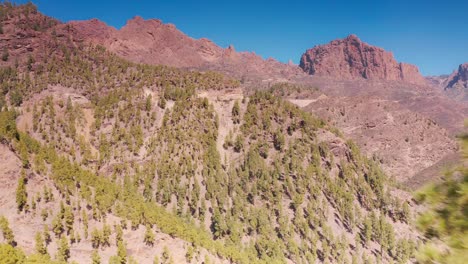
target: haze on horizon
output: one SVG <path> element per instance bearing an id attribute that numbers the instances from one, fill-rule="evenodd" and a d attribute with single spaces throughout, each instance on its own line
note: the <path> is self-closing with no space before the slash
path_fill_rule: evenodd
<path id="1" fill-rule="evenodd" d="M 239 51 L 252 51 L 265 58 L 271 57 L 286 63 L 290 60 L 297 64 L 301 55 L 305 50 L 338 38 L 343 38 L 350 34 L 355 34 L 363 41 L 392 52 L 397 60 L 417 65 L 423 75 L 434 75 L 449 74 L 461 64 L 468 61 L 468 19 L 464 11 L 468 9 L 468 2 L 459 0 L 439 1 L 406 1 L 402 0 L 390 1 L 284 1 L 280 2 L 266 1 L 247 1 L 243 0 L 227 3 L 219 1 L 183 1 L 179 0 L 161 1 L 141 0 L 130 4 L 129 1 L 113 0 L 92 1 L 88 0 L 76 1 L 36 0 L 32 1 L 42 13 L 65 21 L 97 18 L 116 28 L 122 27 L 128 19 L 138 15 L 146 19 L 155 18 L 160 19 L 165 23 L 172 23 L 187 35 L 196 38 L 206 37 L 221 46 L 226 47 L 231 44 Z M 24 3 L 28 1 L 19 0 L 14 3 Z"/>

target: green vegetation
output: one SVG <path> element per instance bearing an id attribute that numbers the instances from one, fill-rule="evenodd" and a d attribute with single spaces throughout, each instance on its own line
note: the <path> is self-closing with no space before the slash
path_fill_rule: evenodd
<path id="1" fill-rule="evenodd" d="M 46 263 L 50 262 L 46 246 L 53 240 L 58 244 L 57 261 L 69 260 L 71 243 L 80 243 L 80 235 L 95 248 L 90 258 L 93 263 L 101 263 L 98 250 L 115 244 L 118 253 L 109 259 L 110 263 L 132 263 L 123 233 L 146 226 L 141 242 L 155 247 L 155 230 L 187 241 L 189 246 L 185 255 L 187 260 L 200 257 L 199 249 L 205 249 L 214 255 L 235 263 L 311 263 L 315 262 L 346 263 L 353 259 L 374 262 L 375 258 L 367 256 L 362 250 L 375 251 L 378 261 L 403 263 L 411 258 L 414 243 L 392 228 L 398 221 L 405 227 L 410 221 L 409 206 L 390 193 L 394 188 L 376 162 L 361 155 L 356 145 L 333 136 L 335 130 L 312 115 L 281 99 L 277 94 L 294 95 L 304 88 L 283 84 L 274 86 L 270 92 L 256 92 L 247 100 L 233 101 L 232 120 L 221 120 L 209 99 L 196 97 L 199 90 L 217 90 L 236 87 L 240 83 L 213 72 L 200 73 L 159 66 L 140 65 L 127 62 L 98 47 L 73 43 L 70 39 L 56 39 L 54 53 L 46 50 L 47 60 L 32 56 L 25 58 L 19 66 L 0 69 L 0 86 L 3 96 L 9 96 L 11 103 L 0 110 L 0 141 L 10 147 L 21 159 L 25 173 L 39 175 L 54 184 L 30 195 L 32 212 L 25 210 L 29 206 L 25 176 L 20 178 L 17 190 L 18 209 L 26 214 L 40 212 L 40 217 L 52 225 L 36 235 L 36 255 L 31 256 Z M 82 104 L 74 97 L 47 96 L 31 104 L 22 103 L 49 86 L 66 87 L 85 98 Z M 20 133 L 16 127 L 17 112 L 11 107 L 22 106 L 21 111 L 32 116 L 33 126 Z M 222 150 L 218 149 L 220 124 L 230 122 L 230 130 Z M 0 222 L 7 243 L 15 245 L 13 235 L 5 219 Z M 162 263 L 173 263 L 169 249 L 165 248 L 161 256 Z M 109 215 L 121 217 L 120 224 L 108 225 Z M 348 241 L 344 231 L 355 237 L 355 241 Z M 50 209 L 52 205 L 59 205 L 59 210 Z M 337 231 L 330 221 L 341 227 Z M 206 255 L 206 263 L 214 262 Z"/>
<path id="2" fill-rule="evenodd" d="M 468 135 L 465 134 L 461 139 L 463 154 L 463 161 L 461 165 L 446 173 L 442 183 L 427 186 L 416 194 L 416 199 L 430 208 L 417 218 L 417 226 L 425 235 L 428 240 L 426 244 L 421 247 L 417 255 L 418 262 L 423 263 L 465 263 L 468 255 L 468 167 L 466 166 L 468 158 Z"/>
<path id="3" fill-rule="evenodd" d="M 9 224 L 8 220 L 3 216 L 1 217 L 0 218 L 0 228 L 2 232 L 3 238 L 5 239 L 6 243 L 12 246 L 16 246 L 16 243 L 13 232 L 10 227 Z"/>
<path id="4" fill-rule="evenodd" d="M 23 209 L 27 209 L 27 200 L 26 181 L 25 173 L 24 169 L 21 173 L 21 175 L 18 181 L 18 185 L 16 191 L 16 200 L 18 211 L 23 211 Z"/>

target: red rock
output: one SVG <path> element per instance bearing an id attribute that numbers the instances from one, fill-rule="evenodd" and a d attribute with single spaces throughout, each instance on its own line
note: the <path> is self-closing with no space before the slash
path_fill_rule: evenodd
<path id="1" fill-rule="evenodd" d="M 351 79 L 375 79 L 403 81 L 416 84 L 425 84 L 425 80 L 419 72 L 416 66 L 404 63 L 398 63 L 394 58 L 392 53 L 386 51 L 381 48 L 369 45 L 363 42 L 356 35 L 351 35 L 344 39 L 334 40 L 327 44 L 318 46 L 308 50 L 301 57 L 300 67 L 306 72 L 312 75 L 327 76 L 346 80 Z"/>
<path id="2" fill-rule="evenodd" d="M 305 76 L 301 69 L 294 65 L 284 64 L 272 59 L 266 60 L 250 52 L 237 52 L 232 45 L 224 49 L 206 38 L 194 39 L 184 34 L 171 24 L 165 24 L 155 19 L 145 20 L 140 17 L 135 17 L 119 30 L 108 26 L 104 23 L 96 20 L 76 21 L 68 23 L 85 39 L 94 43 L 102 45 L 112 52 L 124 58 L 137 63 L 156 64 L 187 68 L 195 68 L 199 70 L 214 70 L 222 72 L 241 78 L 247 77 L 252 79 L 271 80 L 277 79 L 286 80 L 295 76 Z"/>
<path id="3" fill-rule="evenodd" d="M 464 63 L 464 64 L 459 65 L 458 70 L 454 71 L 447 79 L 445 89 L 448 89 L 457 87 L 468 88 L 468 63 Z"/>

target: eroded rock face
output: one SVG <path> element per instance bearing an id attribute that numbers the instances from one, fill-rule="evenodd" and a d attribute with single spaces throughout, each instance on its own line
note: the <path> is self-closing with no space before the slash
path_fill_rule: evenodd
<path id="1" fill-rule="evenodd" d="M 445 89 L 451 89 L 449 88 L 459 87 L 468 88 L 468 63 L 460 64 L 458 70 L 454 71 L 448 78 L 446 82 L 446 86 Z"/>
<path id="2" fill-rule="evenodd" d="M 351 35 L 344 39 L 335 40 L 327 44 L 318 46 L 308 50 L 301 56 L 300 66 L 305 72 L 312 75 L 327 76 L 346 80 L 353 79 L 375 79 L 401 81 L 422 85 L 425 84 L 425 80 L 419 72 L 416 66 L 404 63 L 399 63 L 394 59 L 393 54 L 380 48 L 369 45 L 363 42 L 356 35 Z"/>

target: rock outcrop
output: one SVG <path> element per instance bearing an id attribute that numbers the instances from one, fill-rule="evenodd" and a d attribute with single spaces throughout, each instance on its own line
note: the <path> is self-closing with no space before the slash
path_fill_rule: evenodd
<path id="1" fill-rule="evenodd" d="M 448 78 L 446 81 L 446 84 L 445 89 L 449 89 L 458 87 L 463 88 L 468 88 L 468 63 L 464 63 L 464 64 L 459 65 L 458 70 L 454 71 Z"/>
<path id="2" fill-rule="evenodd" d="M 399 63 L 394 59 L 393 54 L 382 49 L 363 42 L 355 35 L 351 35 L 344 39 L 336 40 L 324 45 L 320 45 L 306 51 L 301 57 L 300 66 L 305 72 L 312 75 L 327 76 L 346 80 L 359 79 L 376 79 L 396 81 L 402 81 L 410 83 L 424 85 L 426 81 L 419 72 L 416 66 L 404 63 Z"/>

